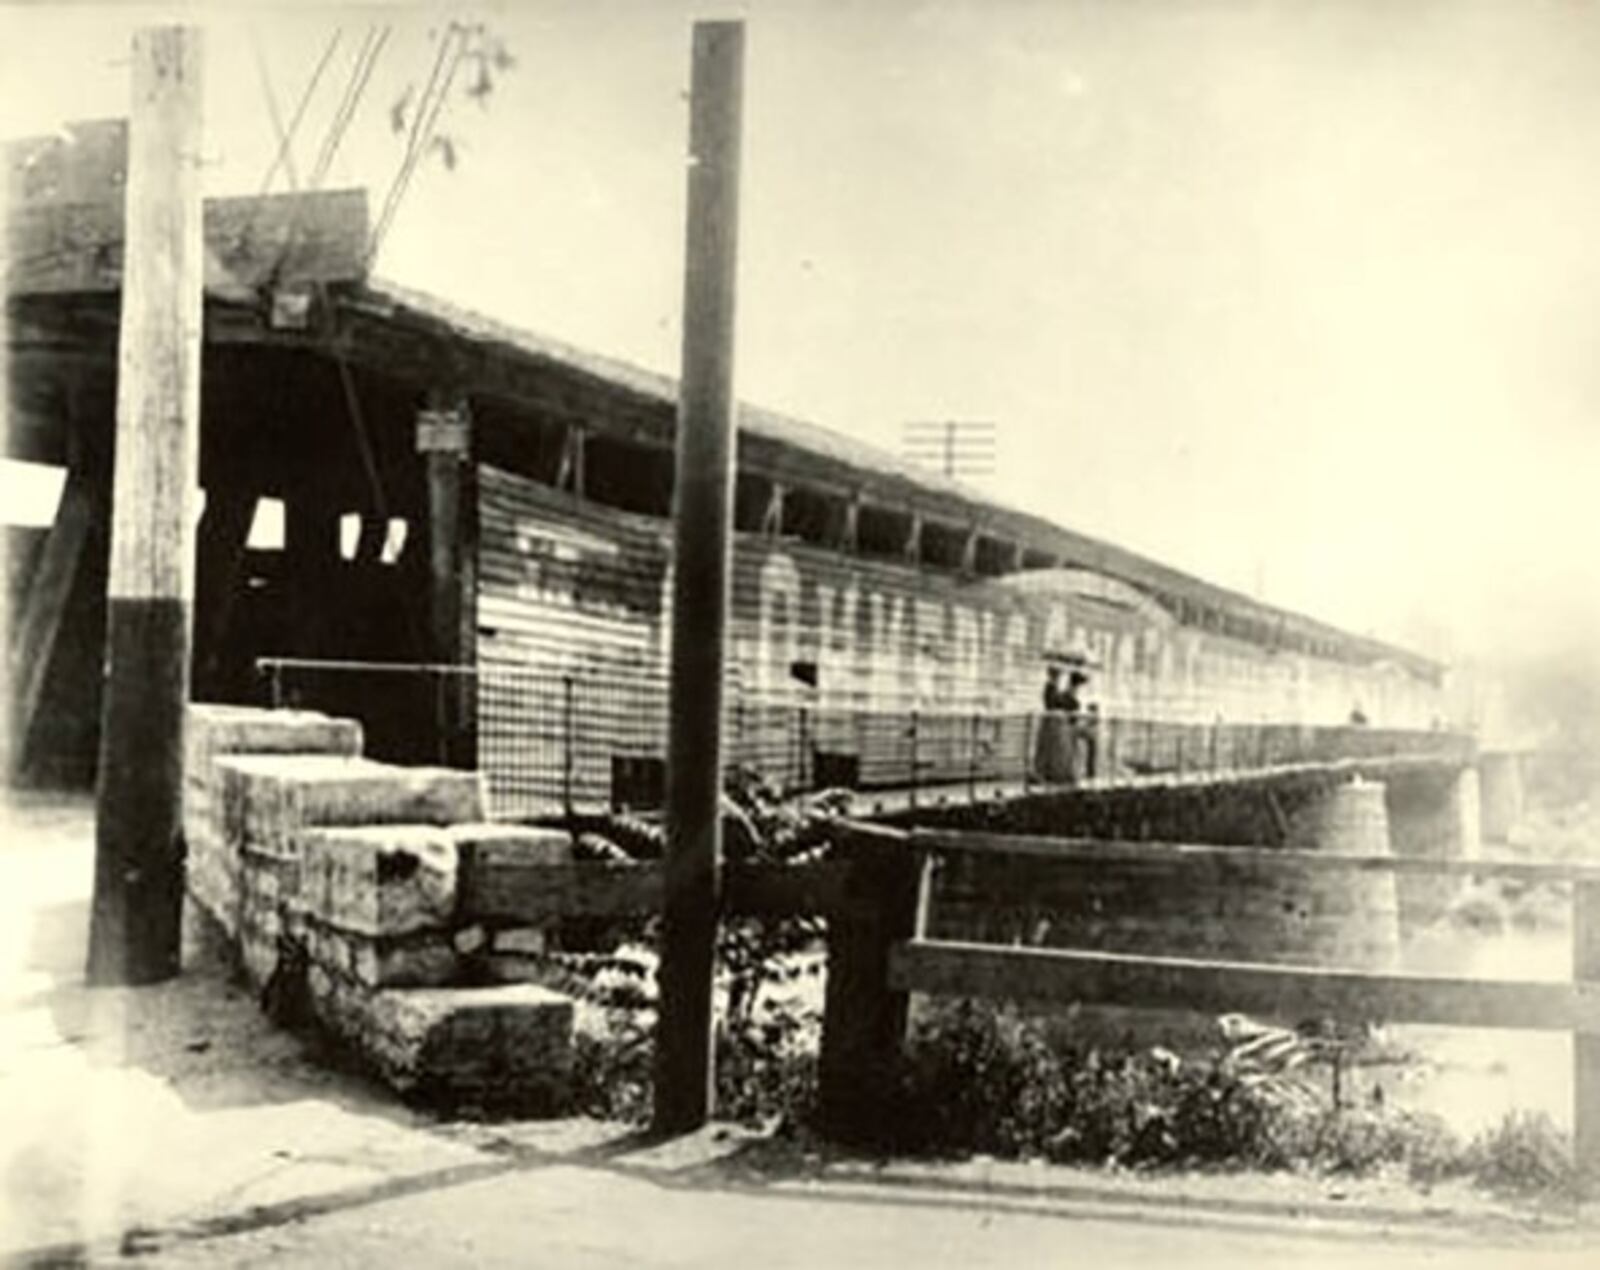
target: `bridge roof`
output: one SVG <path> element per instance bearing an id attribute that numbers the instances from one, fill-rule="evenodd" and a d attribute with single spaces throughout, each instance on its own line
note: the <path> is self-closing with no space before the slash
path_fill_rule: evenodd
<path id="1" fill-rule="evenodd" d="M 914 509 L 928 516 L 951 520 L 1058 557 L 1063 565 L 1088 568 L 1132 584 L 1174 610 L 1189 606 L 1244 620 L 1254 629 L 1326 643 L 1344 658 L 1363 662 L 1390 661 L 1432 678 L 1442 672 L 1442 664 L 1395 645 L 1345 631 L 1302 614 L 1273 606 L 1190 575 L 1136 552 L 1007 505 L 969 487 L 909 463 L 882 448 L 817 424 L 741 401 L 738 412 L 742 455 L 753 451 L 792 478 L 857 493 L 871 502 Z M 645 408 L 644 423 L 656 442 L 670 444 L 677 400 L 677 381 L 672 377 L 504 323 L 388 281 L 374 279 L 348 292 L 344 301 L 394 323 L 430 330 L 440 337 L 479 345 L 488 355 L 531 362 L 542 369 L 574 377 Z M 634 419 L 631 430 L 637 436 L 642 421 Z M 597 418 L 592 425 L 603 431 L 606 423 Z"/>

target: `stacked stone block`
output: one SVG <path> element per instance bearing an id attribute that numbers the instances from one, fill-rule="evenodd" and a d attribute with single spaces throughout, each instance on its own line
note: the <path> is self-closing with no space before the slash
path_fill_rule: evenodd
<path id="1" fill-rule="evenodd" d="M 571 858 L 568 834 L 481 823 L 484 799 L 480 776 L 451 769 L 398 767 L 361 758 L 359 725 L 315 714 L 214 706 L 191 707 L 184 821 L 190 838 L 190 898 L 228 936 L 249 982 L 269 999 L 283 999 L 286 984 L 316 1020 L 401 1093 L 446 1105 L 512 1106 L 527 1112 L 558 1107 L 570 1065 L 572 1004 L 555 992 L 488 971 L 492 935 L 458 916 L 460 883 L 464 869 L 493 870 L 515 860 L 551 862 Z"/>
<path id="2" fill-rule="evenodd" d="M 190 707 L 186 737 L 183 821 L 187 849 L 186 872 L 188 894 L 230 941 L 236 937 L 239 924 L 242 862 L 236 849 L 238 839 L 229 835 L 217 763 L 220 758 L 244 754 L 317 754 L 352 757 L 361 753 L 363 737 L 359 722 L 306 711 L 269 711 L 228 705 L 198 704 Z"/>
<path id="3" fill-rule="evenodd" d="M 300 908 L 312 1008 L 331 1032 L 360 1050 L 392 1086 L 412 1096 L 457 1105 L 489 1106 L 509 1103 L 526 1112 L 557 1104 L 568 1070 L 573 1007 L 565 998 L 532 984 L 507 982 L 497 988 L 460 986 L 486 977 L 484 960 L 494 957 L 486 934 L 457 916 L 458 883 L 465 869 L 494 867 L 514 858 L 569 858 L 568 835 L 475 823 L 444 826 L 409 824 L 307 829 L 300 834 Z"/>
<path id="4" fill-rule="evenodd" d="M 247 979 L 257 988 L 264 988 L 277 968 L 284 938 L 305 941 L 305 908 L 299 892 L 303 831 L 315 827 L 384 824 L 446 824 L 475 821 L 482 816 L 483 792 L 479 775 L 445 768 L 404 768 L 360 758 L 313 755 L 252 755 L 218 759 L 226 831 L 241 862 L 238 941 Z"/>

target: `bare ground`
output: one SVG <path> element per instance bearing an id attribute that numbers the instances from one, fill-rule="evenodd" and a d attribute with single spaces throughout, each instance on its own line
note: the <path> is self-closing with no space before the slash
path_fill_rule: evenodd
<path id="1" fill-rule="evenodd" d="M 398 1106 L 383 1090 L 328 1063 L 312 1044 L 269 1027 L 252 1001 L 193 950 L 183 978 L 141 990 L 87 989 L 81 979 L 93 818 L 87 800 L 30 799 L 0 812 L 0 1255 L 24 1264 L 97 1264 L 135 1256 L 146 1264 L 517 1265 L 877 1265 L 913 1257 L 930 1266 L 1045 1264 L 1094 1257 L 1137 1266 L 1183 1257 L 1206 1266 L 1256 1256 L 1324 1264 L 1578 1264 L 1598 1235 L 1584 1213 L 1503 1205 L 1461 1186 L 1422 1193 L 1394 1178 L 1343 1181 L 1284 1175 L 1124 1175 L 977 1160 L 957 1165 L 880 1164 L 718 1128 L 678 1142 L 651 1145 L 616 1127 L 584 1121 L 487 1125 L 441 1123 Z M 1549 1094 L 1550 1058 L 1514 1052 L 1443 1069 L 1481 1072 L 1478 1084 L 1448 1098 L 1482 1112 L 1486 1089 L 1499 1081 L 1507 1098 Z"/>

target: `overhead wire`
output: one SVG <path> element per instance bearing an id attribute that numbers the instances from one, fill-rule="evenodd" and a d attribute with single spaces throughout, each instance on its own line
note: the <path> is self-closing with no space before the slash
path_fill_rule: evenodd
<path id="1" fill-rule="evenodd" d="M 369 264 L 375 257 L 394 220 L 418 165 L 432 142 L 438 119 L 446 103 L 457 71 L 466 54 L 467 32 L 453 23 L 446 31 L 427 84 L 418 100 L 406 150 L 374 228 L 367 256 Z"/>
<path id="2" fill-rule="evenodd" d="M 309 188 L 319 189 L 328 173 L 363 97 L 374 68 L 393 28 L 387 26 L 369 28 L 360 49 L 344 94 L 332 118 L 309 177 Z"/>
<path id="3" fill-rule="evenodd" d="M 344 29 L 336 28 L 302 91 L 299 101 L 286 130 L 280 130 L 281 144 L 261 183 L 260 195 L 265 196 L 270 190 L 273 180 L 281 168 L 287 171 L 291 185 L 296 184 L 292 158 L 292 145 L 313 96 L 342 39 Z M 252 41 L 256 54 L 258 73 L 265 73 L 259 46 L 252 31 Z"/>
<path id="4" fill-rule="evenodd" d="M 335 364 L 347 418 L 351 424 L 357 451 L 369 488 L 374 512 L 387 524 L 390 518 L 390 504 L 346 350 L 336 333 L 324 343 Z M 323 177 L 355 113 L 390 29 L 385 27 L 375 35 L 370 28 L 336 113 L 331 122 L 311 177 L 310 189 L 314 189 Z M 288 152 L 292 140 L 283 124 L 268 70 L 257 46 L 257 64 L 270 118 L 283 151 Z M 405 623 L 414 646 L 424 648 L 420 627 L 410 605 L 402 605 Z M 331 312 L 328 288 L 321 279 L 311 281 L 323 312 Z M 297 174 L 291 160 L 283 165 L 293 193 L 299 193 Z"/>

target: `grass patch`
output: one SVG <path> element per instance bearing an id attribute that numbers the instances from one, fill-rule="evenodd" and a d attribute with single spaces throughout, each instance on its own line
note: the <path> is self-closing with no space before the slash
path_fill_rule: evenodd
<path id="1" fill-rule="evenodd" d="M 975 1155 L 1127 1169 L 1248 1169 L 1356 1176 L 1398 1172 L 1420 1187 L 1462 1178 L 1509 1199 L 1576 1199 L 1583 1193 L 1566 1138 L 1546 1117 L 1516 1114 L 1467 1143 L 1437 1118 L 1378 1103 L 1334 1104 L 1325 1075 L 1283 1060 L 1260 1062 L 1260 1047 L 1242 1057 L 1237 1048 L 1186 1058 L 1160 1048 L 1114 1053 L 1053 1042 L 1042 1022 L 1003 1005 L 965 1001 L 942 1004 L 927 1013 L 909 1039 L 894 1085 L 889 1154 L 954 1159 Z M 782 1132 L 808 1126 L 815 1106 L 815 1024 L 779 1010 L 766 1028 L 718 1036 L 717 1116 Z M 580 1034 L 574 1082 L 580 1111 L 639 1124 L 648 1120 L 651 1094 L 651 1012 L 613 1011 L 602 1031 Z"/>

